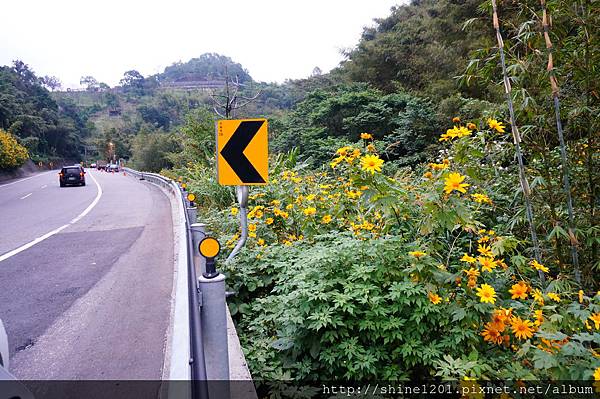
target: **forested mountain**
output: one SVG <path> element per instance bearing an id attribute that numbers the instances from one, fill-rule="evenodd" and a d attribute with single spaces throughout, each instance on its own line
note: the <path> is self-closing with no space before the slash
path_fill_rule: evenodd
<path id="1" fill-rule="evenodd" d="M 203 79 L 204 80 L 225 80 L 226 74 L 225 66 L 227 66 L 227 74 L 231 77 L 237 77 L 241 83 L 250 82 L 252 79 L 248 72 L 243 68 L 241 64 L 235 62 L 229 57 L 213 53 L 206 53 L 197 58 L 194 58 L 184 63 L 180 62 L 175 63 L 165 68 L 164 72 L 156 75 L 157 80 L 161 82 L 168 82 Z"/>
<path id="2" fill-rule="evenodd" d="M 8 131 L 17 137 L 20 142 L 28 149 L 30 156 L 36 159 L 43 159 L 51 157 L 79 159 L 80 150 L 79 146 L 81 141 L 89 134 L 86 115 L 69 100 L 56 101 L 48 90 L 43 86 L 40 78 L 22 61 L 15 61 L 12 67 L 4 66 L 0 67 L 0 128 Z"/>

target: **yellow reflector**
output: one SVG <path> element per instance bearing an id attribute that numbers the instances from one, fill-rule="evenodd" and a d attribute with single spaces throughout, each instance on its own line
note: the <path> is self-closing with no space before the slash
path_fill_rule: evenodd
<path id="1" fill-rule="evenodd" d="M 193 202 L 195 201 L 196 197 L 193 193 L 189 193 L 187 197 L 188 201 Z"/>
<path id="2" fill-rule="evenodd" d="M 213 258 L 217 256 L 220 250 L 220 245 L 218 241 L 214 238 L 210 237 L 206 237 L 200 242 L 199 247 L 199 251 L 201 255 L 207 258 Z"/>

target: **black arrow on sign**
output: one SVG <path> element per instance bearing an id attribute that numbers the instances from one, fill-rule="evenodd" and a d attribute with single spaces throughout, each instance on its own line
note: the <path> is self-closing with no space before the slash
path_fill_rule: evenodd
<path id="1" fill-rule="evenodd" d="M 266 183 L 262 177 L 243 153 L 246 148 L 252 140 L 265 121 L 242 121 L 220 153 L 243 183 Z"/>

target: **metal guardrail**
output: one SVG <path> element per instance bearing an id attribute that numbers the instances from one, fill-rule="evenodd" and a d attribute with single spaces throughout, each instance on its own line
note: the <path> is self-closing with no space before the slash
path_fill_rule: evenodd
<path id="1" fill-rule="evenodd" d="M 172 192 L 174 196 L 180 200 L 183 206 L 183 212 L 185 220 L 186 242 L 186 258 L 188 282 L 189 304 L 189 333 L 190 343 L 189 364 L 191 369 L 192 391 L 192 398 L 208 399 L 208 390 L 204 347 L 202 333 L 202 328 L 199 305 L 200 304 L 199 295 L 198 280 L 194 263 L 194 248 L 192 230 L 192 223 L 196 221 L 190 221 L 190 213 L 195 214 L 195 210 L 191 213 L 184 193 L 176 182 L 159 174 L 151 173 L 141 172 L 128 168 L 123 168 L 124 171 L 140 179 L 157 185 L 167 190 Z"/>

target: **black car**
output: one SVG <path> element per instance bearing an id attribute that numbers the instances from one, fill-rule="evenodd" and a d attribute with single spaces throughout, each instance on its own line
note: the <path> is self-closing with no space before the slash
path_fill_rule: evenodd
<path id="1" fill-rule="evenodd" d="M 78 185 L 85 186 L 85 170 L 79 165 L 75 165 L 73 166 L 63 167 L 59 175 L 60 187 L 64 187 L 67 185 Z"/>

